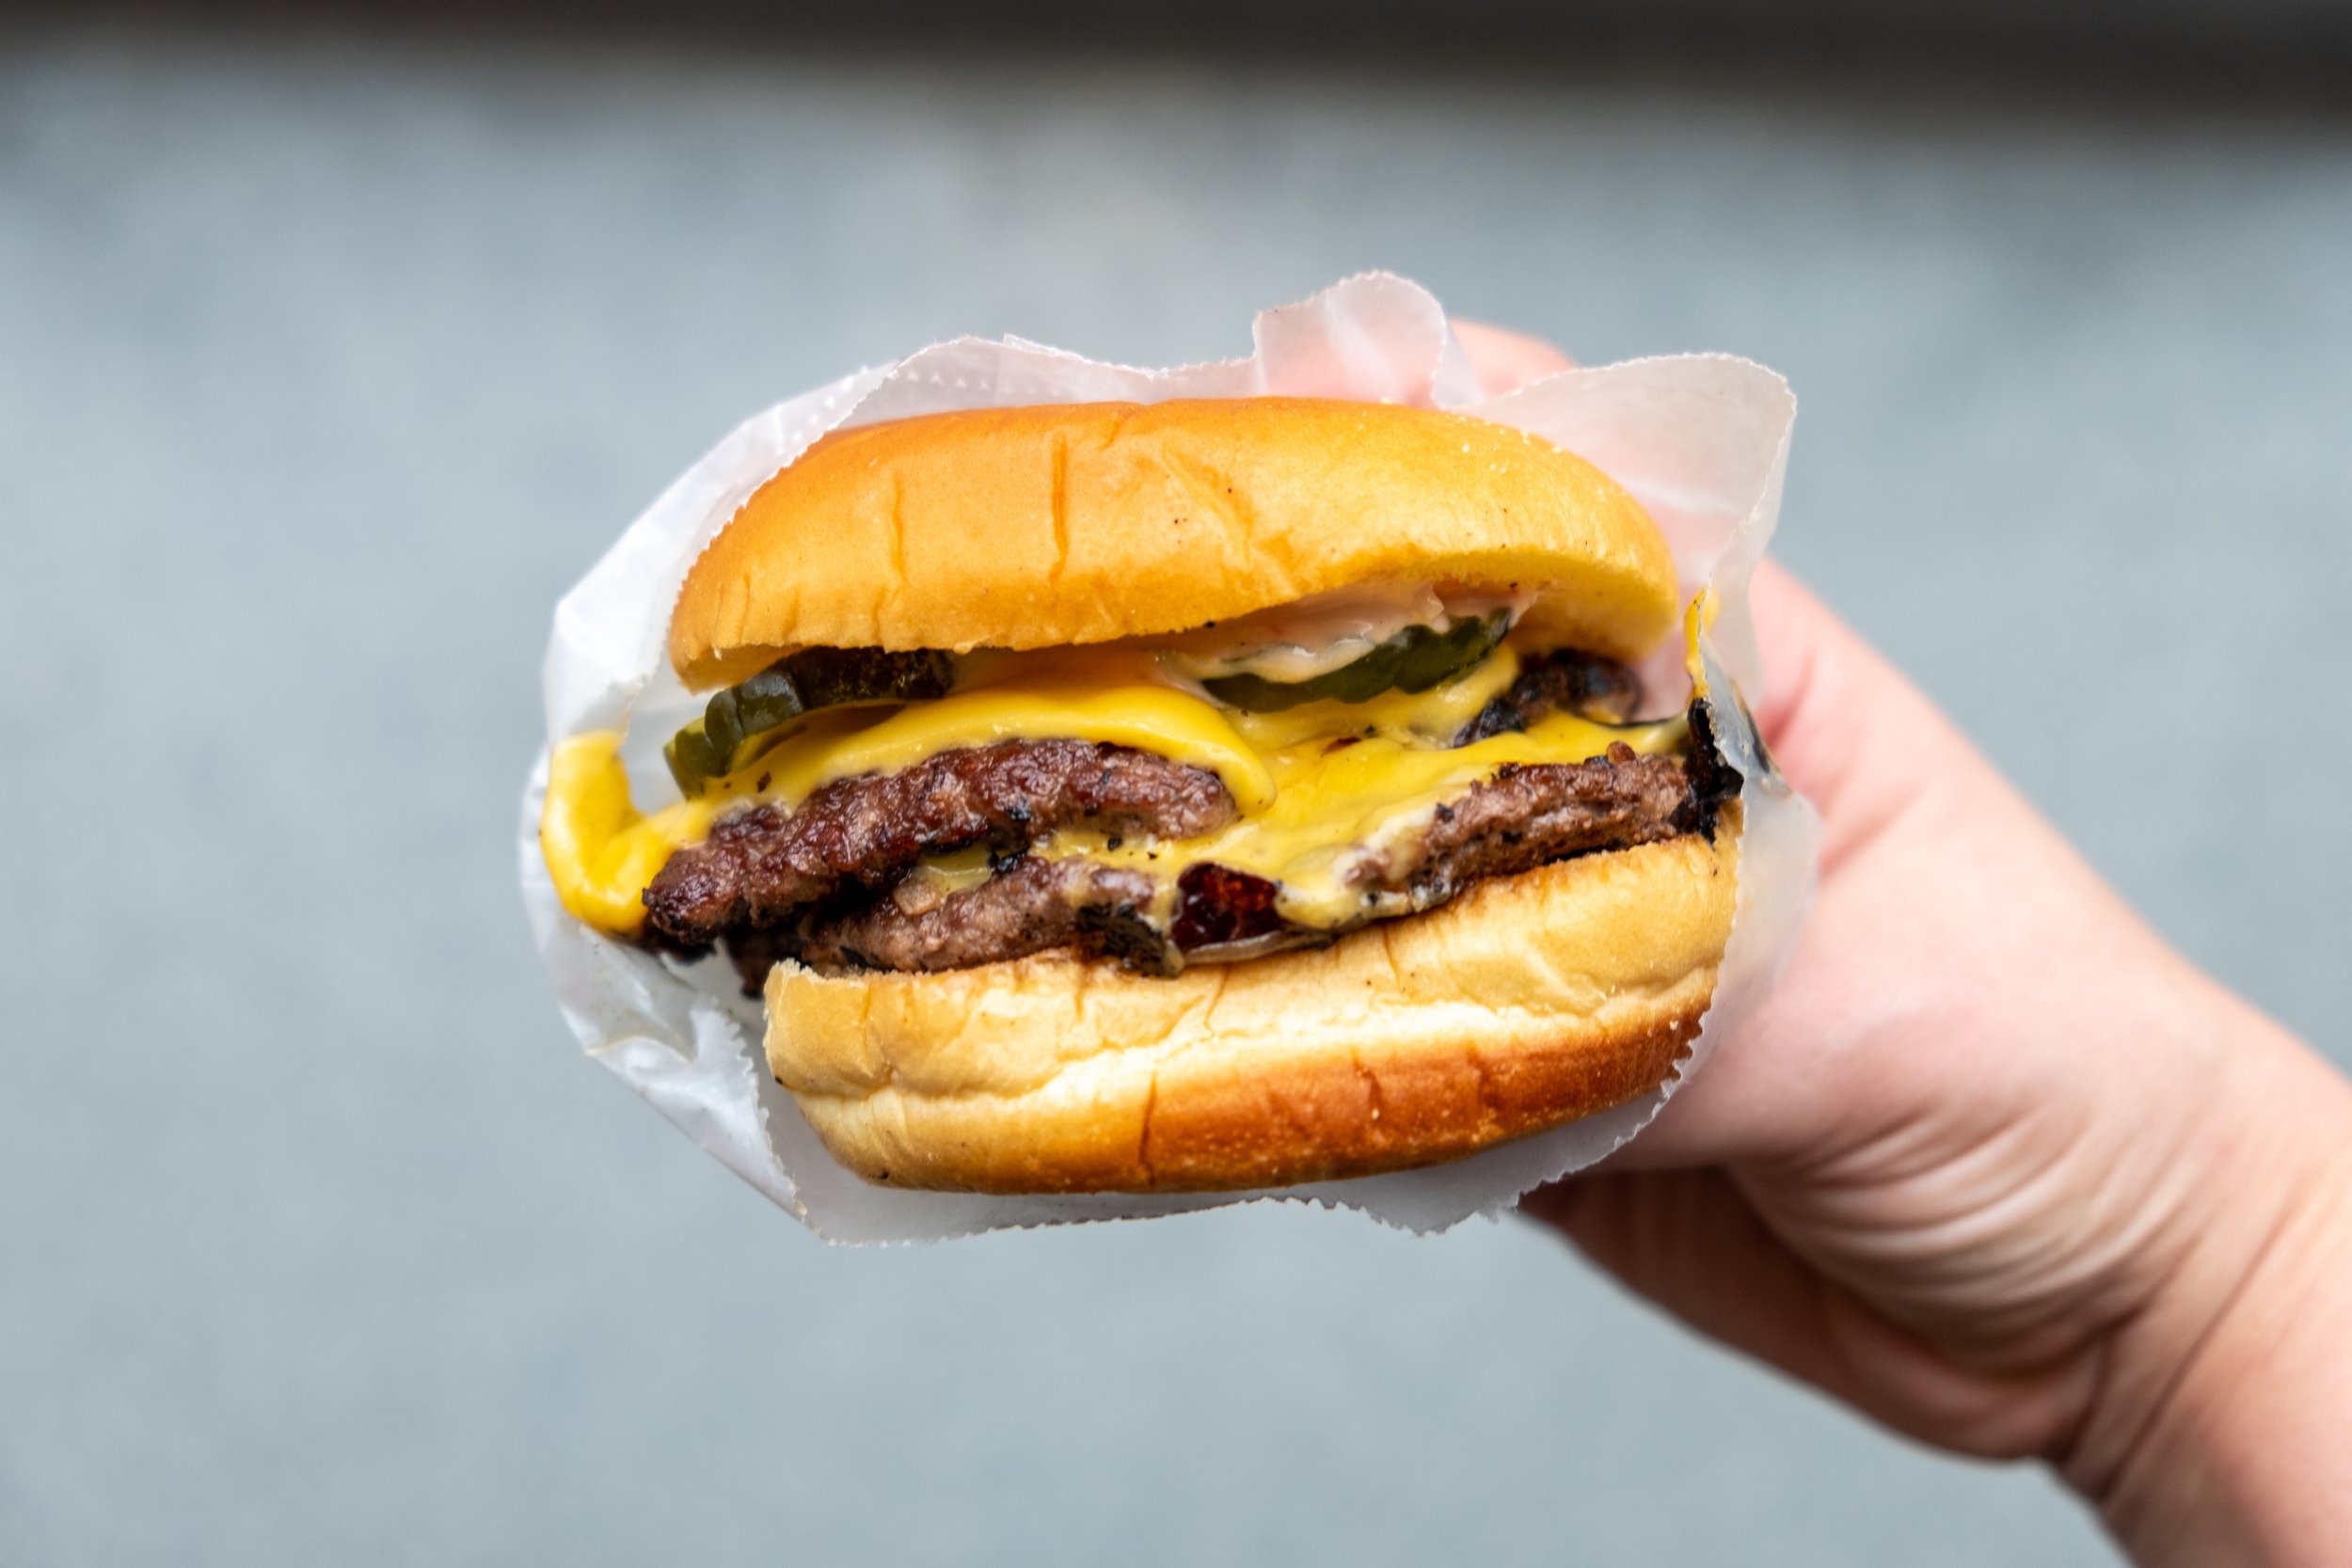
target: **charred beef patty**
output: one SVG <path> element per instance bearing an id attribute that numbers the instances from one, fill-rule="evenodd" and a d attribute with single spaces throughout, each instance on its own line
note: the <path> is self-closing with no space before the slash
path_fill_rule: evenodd
<path id="1" fill-rule="evenodd" d="M 1152 877 L 1076 858 L 1054 860 L 1025 856 L 977 886 L 926 903 L 885 895 L 862 908 L 807 921 L 793 955 L 812 966 L 928 972 L 963 968 L 1057 948 L 1073 948 L 1085 958 L 1113 958 L 1147 973 L 1172 972 L 1165 942 L 1144 916 L 1157 890 Z"/>
<path id="2" fill-rule="evenodd" d="M 1626 665 L 1596 656 L 1563 650 L 1528 660 L 1506 691 L 1492 699 L 1453 741 L 1461 747 L 1505 733 L 1521 731 L 1558 711 L 1602 722 L 1625 722 L 1640 708 L 1643 693 L 1639 676 Z"/>
<path id="3" fill-rule="evenodd" d="M 789 813 L 763 804 L 721 820 L 707 842 L 675 855 L 646 892 L 651 941 L 696 950 L 722 937 L 751 991 L 787 956 L 819 968 L 939 972 L 1062 949 L 1151 974 L 1173 974 L 1190 959 L 1229 960 L 1331 941 L 1341 932 L 1292 925 L 1278 912 L 1276 884 L 1222 865 L 1192 864 L 1178 879 L 1171 918 L 1152 919 L 1157 887 L 1150 875 L 1077 858 L 1048 860 L 1026 853 L 1035 841 L 1065 826 L 1176 840 L 1215 832 L 1236 816 L 1230 795 L 1213 774 L 1140 752 L 1080 741 L 1014 741 L 943 753 L 902 772 L 831 784 Z M 1435 810 L 1425 822 L 1357 868 L 1367 918 L 1432 910 L 1484 878 L 1516 875 L 1560 859 L 1712 830 L 1720 803 L 1737 794 L 1740 778 L 1717 756 L 1707 705 L 1692 705 L 1689 756 L 1638 756 L 1621 743 L 1581 764 L 1507 765 Z M 1565 653 L 1535 660 L 1455 738 L 1458 745 L 1522 729 L 1558 710 L 1615 721 L 1639 706 L 1639 684 L 1621 664 Z M 995 866 L 987 881 L 951 893 L 905 876 L 920 858 L 984 844 Z"/>
<path id="4" fill-rule="evenodd" d="M 734 931 L 773 926 L 851 885 L 871 891 L 893 884 L 921 857 L 982 844 L 1008 857 L 1019 854 L 1036 837 L 1059 828 L 1082 825 L 1174 839 L 1196 836 L 1226 825 L 1236 814 L 1230 793 L 1214 774 L 1142 752 L 1082 741 L 1015 741 L 943 752 L 900 772 L 839 781 L 819 789 L 789 814 L 763 804 L 720 819 L 706 841 L 673 856 L 644 893 L 649 926 L 669 945 L 695 948 Z"/>
<path id="5" fill-rule="evenodd" d="M 1179 879 L 1174 916 L 1164 937 L 1147 917 L 1156 889 L 1150 876 L 1083 860 L 1024 857 L 980 885 L 921 902 L 884 895 L 850 911 L 818 915 L 750 942 L 730 938 L 730 952 L 755 987 L 776 958 L 790 956 L 813 966 L 928 972 L 966 967 L 1069 947 L 1086 958 L 1110 958 L 1142 973 L 1171 974 L 1194 958 L 1238 958 L 1330 942 L 1349 927 L 1325 929 L 1291 924 L 1277 911 L 1275 883 L 1215 863 L 1192 865 Z M 1352 879 L 1366 894 L 1364 918 L 1433 910 L 1481 879 L 1515 875 L 1574 855 L 1654 842 L 1694 830 L 1699 806 L 1681 758 L 1636 755 L 1620 744 L 1607 756 L 1578 764 L 1507 766 L 1436 810 L 1426 824 L 1364 864 Z"/>

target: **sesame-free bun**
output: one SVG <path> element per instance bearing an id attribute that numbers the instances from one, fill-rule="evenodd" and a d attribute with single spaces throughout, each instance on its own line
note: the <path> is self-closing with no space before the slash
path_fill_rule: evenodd
<path id="1" fill-rule="evenodd" d="M 766 986 L 768 1061 L 836 1160 L 868 1180 L 896 1186 L 998 1193 L 1174 1192 L 1265 1187 L 1428 1164 L 1549 1129 L 1649 1092 L 1667 1078 L 1708 1009 L 1734 916 L 1740 807 L 1725 809 L 1712 842 L 1696 834 L 1565 861 L 1485 883 L 1426 914 L 1370 926 L 1326 948 L 1190 969 L 1169 980 L 1049 956 L 942 974 L 820 974 L 789 961 L 771 969 Z"/>
<path id="2" fill-rule="evenodd" d="M 1678 606 L 1672 556 L 1655 526 L 1628 492 L 1583 460 L 1528 433 L 1464 416 L 1397 405 L 1272 397 L 1138 404 L 1094 403 L 961 411 L 843 430 L 826 436 L 756 491 L 691 569 L 675 610 L 668 651 L 678 673 L 692 687 L 736 679 L 791 646 L 1031 649 L 1170 633 L 1375 580 L 1536 589 L 1541 596 L 1521 624 L 1534 635 L 1622 660 L 1643 656 L 1670 629 Z"/>

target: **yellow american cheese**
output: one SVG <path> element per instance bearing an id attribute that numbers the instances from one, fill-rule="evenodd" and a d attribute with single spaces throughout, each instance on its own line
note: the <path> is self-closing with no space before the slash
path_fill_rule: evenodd
<path id="1" fill-rule="evenodd" d="M 794 804 L 823 784 L 846 778 L 901 770 L 941 752 L 1018 739 L 1074 738 L 1148 751 L 1218 774 L 1245 813 L 1271 803 L 1275 786 L 1262 756 L 1243 739 L 1218 707 L 1173 688 L 1155 685 L 1087 686 L 1074 681 L 993 686 L 906 706 L 879 721 L 846 729 L 812 729 L 787 740 L 718 784 L 708 799 L 749 794 Z"/>
<path id="2" fill-rule="evenodd" d="M 634 809 L 614 733 L 597 732 L 569 738 L 552 752 L 540 837 L 550 876 L 565 910 L 585 923 L 617 935 L 635 935 L 644 926 L 643 891 L 675 850 L 702 839 L 721 808 L 755 799 L 793 805 L 827 783 L 860 775 L 898 771 L 941 752 L 1012 739 L 1075 738 L 1144 750 L 1218 774 L 1245 813 L 1270 805 L 1276 786 L 1262 754 L 1244 741 L 1217 707 L 1171 687 L 1139 684 L 1087 686 L 1066 676 L 1042 682 L 1006 682 L 902 708 L 875 722 L 868 712 L 830 715 L 713 785 L 702 796 L 646 816 Z"/>
<path id="3" fill-rule="evenodd" d="M 1014 678 L 902 708 L 878 721 L 859 712 L 828 716 L 714 785 L 704 797 L 643 816 L 632 805 L 614 735 L 601 732 L 567 740 L 554 751 L 541 831 L 542 848 L 564 908 L 586 924 L 626 937 L 644 927 L 643 891 L 674 850 L 703 838 L 719 810 L 752 799 L 791 805 L 834 780 L 901 770 L 941 752 L 1012 739 L 1069 738 L 1132 747 L 1216 773 L 1232 794 L 1241 816 L 1221 832 L 1176 844 L 1130 839 L 1114 847 L 1099 833 L 1058 833 L 1039 846 L 1041 854 L 1085 854 L 1149 871 L 1169 888 L 1186 865 L 1210 860 L 1282 884 L 1280 912 L 1304 925 L 1337 927 L 1370 912 L 1344 879 L 1351 862 L 1502 765 L 1584 760 L 1623 739 L 1644 752 L 1669 751 L 1680 741 L 1680 721 L 1628 732 L 1558 715 L 1527 730 L 1449 750 L 1441 744 L 1511 683 L 1518 662 L 1506 650 L 1451 684 L 1419 695 L 1390 693 L 1363 704 L 1316 703 L 1277 714 L 1232 715 L 1187 692 L 1105 666 L 1114 684 L 1088 684 L 1082 671 L 1048 668 L 1046 679 Z"/>
<path id="4" fill-rule="evenodd" d="M 714 812 L 713 801 L 681 801 L 646 817 L 631 802 L 628 777 L 618 757 L 619 735 L 600 730 L 570 737 L 551 752 L 540 832 L 541 847 L 558 896 L 566 911 L 584 923 L 619 935 L 635 935 L 645 920 L 642 893 L 673 852 L 706 836 Z"/>
<path id="5" fill-rule="evenodd" d="M 1171 844 L 1110 840 L 1089 832 L 1057 834 L 1039 847 L 1045 855 L 1081 855 L 1153 874 L 1168 887 L 1192 864 L 1211 863 L 1278 882 L 1277 911 L 1296 924 L 1322 928 L 1344 927 L 1375 914 L 1392 913 L 1403 895 L 1373 895 L 1352 884 L 1346 873 L 1365 856 L 1378 856 L 1387 841 L 1423 823 L 1435 809 L 1505 766 L 1582 761 L 1605 752 L 1611 742 L 1623 740 L 1642 753 L 1674 751 L 1687 731 L 1681 719 L 1629 729 L 1603 726 L 1561 714 L 1530 727 L 1454 749 L 1431 749 L 1380 734 L 1333 750 L 1330 736 L 1283 747 L 1265 757 L 1279 788 L 1270 807 L 1243 816 L 1216 832 Z"/>

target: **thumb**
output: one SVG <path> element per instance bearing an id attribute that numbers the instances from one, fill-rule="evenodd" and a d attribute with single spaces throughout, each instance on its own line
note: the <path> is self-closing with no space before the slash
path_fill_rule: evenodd
<path id="1" fill-rule="evenodd" d="M 1929 778 L 1974 753 L 1916 690 L 1789 575 L 1768 559 L 1758 567 L 1750 600 L 1768 679 L 1764 693 L 1748 692 L 1765 737 L 1788 777 L 1820 810 L 1825 827 L 1824 860 L 1833 865 L 1870 834 Z M 1571 357 L 1543 340 L 1470 320 L 1456 320 L 1451 327 L 1485 389 L 1494 396 L 1574 366 Z"/>
<path id="2" fill-rule="evenodd" d="M 1964 907 L 1953 888 L 1976 890 L 2023 849 L 2048 858 L 2026 813 L 1962 736 L 1919 691 L 1787 572 L 1768 561 L 1758 567 L 1750 600 L 1764 667 L 1764 690 L 1750 694 L 1758 726 L 1786 777 L 1817 808 L 1822 828 L 1820 895 L 1781 984 L 1711 1063 L 1674 1096 L 1653 1127 L 1614 1160 L 1620 1169 L 1808 1157 L 1873 1122 L 1863 1111 L 1879 1090 L 1899 1101 L 1911 1081 L 1870 1049 L 1935 980 L 1948 954 L 1963 950 L 1949 927 L 2001 905 L 1991 894 Z"/>
<path id="3" fill-rule="evenodd" d="M 1822 868 L 1826 876 L 1877 833 L 1932 780 L 1983 768 L 1971 746 L 1915 688 L 1786 570 L 1769 559 L 1759 564 L 1749 596 L 1766 678 L 1762 693 L 1747 693 L 1766 743 L 1789 782 L 1814 804 L 1823 824 Z"/>

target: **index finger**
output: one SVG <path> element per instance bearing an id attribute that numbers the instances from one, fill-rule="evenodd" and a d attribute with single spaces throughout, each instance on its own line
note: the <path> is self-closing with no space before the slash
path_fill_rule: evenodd
<path id="1" fill-rule="evenodd" d="M 1561 350 L 1541 339 L 1470 320 L 1454 320 L 1451 325 L 1485 391 L 1491 396 L 1501 395 L 1549 374 L 1574 368 L 1574 361 Z"/>

